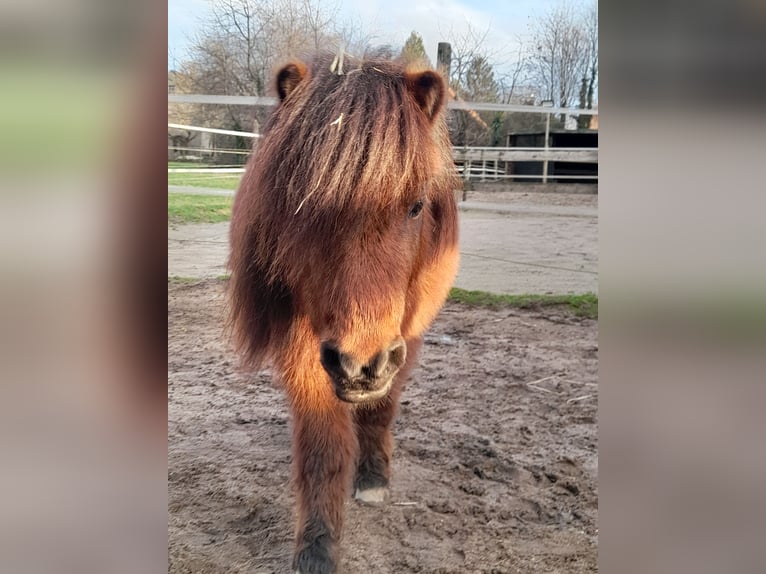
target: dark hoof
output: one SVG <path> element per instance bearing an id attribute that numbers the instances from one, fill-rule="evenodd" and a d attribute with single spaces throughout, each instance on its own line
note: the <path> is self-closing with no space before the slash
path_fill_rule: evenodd
<path id="1" fill-rule="evenodd" d="M 383 468 L 360 468 L 357 472 L 354 483 L 354 498 L 359 498 L 358 494 L 367 491 L 388 490 L 389 481 Z"/>
<path id="2" fill-rule="evenodd" d="M 293 561 L 293 569 L 296 573 L 305 574 L 335 574 L 337 570 L 336 567 L 336 561 L 331 546 L 326 537 L 322 536 L 306 546 L 297 551 Z"/>

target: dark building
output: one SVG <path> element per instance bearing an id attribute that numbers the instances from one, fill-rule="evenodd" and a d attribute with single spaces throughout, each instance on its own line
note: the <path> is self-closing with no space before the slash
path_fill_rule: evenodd
<path id="1" fill-rule="evenodd" d="M 563 183 L 593 183 L 595 180 L 568 177 L 565 176 L 598 176 L 598 163 L 592 163 L 557 161 L 548 161 L 548 181 Z M 598 148 L 598 131 L 590 129 L 570 130 L 552 129 L 549 133 L 549 148 Z M 512 181 L 525 182 L 541 182 L 543 173 L 543 161 L 517 161 L 507 163 L 507 173 L 526 176 L 541 176 L 513 178 Z M 508 134 L 508 147 L 539 148 L 545 148 L 545 132 L 541 131 L 531 132 L 512 133 Z"/>

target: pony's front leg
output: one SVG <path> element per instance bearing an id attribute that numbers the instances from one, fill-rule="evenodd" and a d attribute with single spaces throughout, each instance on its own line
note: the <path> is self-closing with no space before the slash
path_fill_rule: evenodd
<path id="1" fill-rule="evenodd" d="M 390 463 L 392 451 L 392 434 L 391 429 L 397 409 L 398 398 L 390 395 L 375 405 L 357 407 L 354 416 L 359 447 L 359 455 L 354 482 L 354 498 L 369 504 L 377 504 L 385 502 L 388 497 L 388 487 L 390 479 Z"/>
<path id="2" fill-rule="evenodd" d="M 298 520 L 296 530 L 296 545 L 292 569 L 303 574 L 328 574 L 336 572 L 338 559 L 337 550 L 341 535 L 344 504 L 348 494 L 356 451 L 356 441 L 348 408 L 333 396 L 303 397 L 294 403 L 294 465 L 298 504 Z M 328 382 L 328 394 L 332 395 Z"/>
<path id="3" fill-rule="evenodd" d="M 407 360 L 393 382 L 391 390 L 386 398 L 376 403 L 357 407 L 354 413 L 354 420 L 359 450 L 354 486 L 354 497 L 362 502 L 370 504 L 380 504 L 388 499 L 389 492 L 388 488 L 391 476 L 390 464 L 393 447 L 392 427 L 398 410 L 399 399 L 405 383 L 416 363 L 416 359 L 422 343 L 422 339 L 407 341 Z"/>

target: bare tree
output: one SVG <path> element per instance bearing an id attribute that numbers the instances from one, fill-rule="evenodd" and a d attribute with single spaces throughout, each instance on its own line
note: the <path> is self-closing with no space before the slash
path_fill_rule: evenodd
<path id="1" fill-rule="evenodd" d="M 500 89 L 501 99 L 502 103 L 510 104 L 518 101 L 518 89 L 522 84 L 525 77 L 527 56 L 524 45 L 521 38 L 517 37 L 517 49 L 511 66 L 507 72 L 498 76 L 498 82 Z"/>
<path id="2" fill-rule="evenodd" d="M 338 40 L 333 27 L 338 9 L 319 0 L 213 0 L 211 4 L 211 18 L 193 47 L 195 58 L 202 57 L 218 67 L 220 72 L 218 80 L 227 91 L 252 95 L 264 95 L 268 89 L 271 74 L 275 65 L 281 61 L 326 47 Z"/>
<path id="3" fill-rule="evenodd" d="M 280 63 L 322 49 L 334 49 L 349 42 L 357 42 L 361 36 L 336 25 L 338 7 L 323 0 L 212 0 L 209 20 L 194 40 L 191 55 L 194 72 L 195 92 L 211 94 L 263 96 L 269 94 L 273 72 Z M 268 108 L 252 109 L 241 106 L 203 106 L 198 106 L 198 120 L 206 123 L 239 131 L 258 131 L 268 114 Z M 250 146 L 250 141 L 240 137 L 216 135 L 214 140 L 218 146 L 244 151 Z M 228 163 L 238 158 L 220 157 Z"/>
<path id="4" fill-rule="evenodd" d="M 586 96 L 586 108 L 592 110 L 593 106 L 598 77 L 598 4 L 597 0 L 592 0 L 586 11 L 584 21 L 587 50 L 588 84 Z"/>
<path id="5" fill-rule="evenodd" d="M 364 22 L 358 18 L 353 19 L 334 23 L 333 28 L 333 34 L 338 44 L 344 46 L 347 52 L 357 57 L 394 57 L 395 52 L 394 48 L 388 45 L 383 45 L 373 46 L 375 35 L 368 31 Z M 335 48 L 333 45 L 323 47 L 329 49 Z"/>
<path id="6" fill-rule="evenodd" d="M 192 141 L 199 133 L 193 131 L 177 128 L 168 128 L 168 140 L 172 147 L 169 151 L 169 159 L 189 155 L 189 148 Z M 168 72 L 168 87 L 169 93 L 191 93 L 193 84 L 192 76 L 187 65 L 182 65 L 179 69 L 175 69 Z M 173 103 L 168 103 L 168 122 L 185 125 L 194 125 L 196 118 L 195 106 L 189 104 Z"/>
<path id="7" fill-rule="evenodd" d="M 456 98 L 463 99 L 466 91 L 466 76 L 473 61 L 480 57 L 490 62 L 495 54 L 486 51 L 486 39 L 490 29 L 479 31 L 469 23 L 465 30 L 461 33 L 456 33 L 451 29 L 444 37 L 451 43 L 450 85 Z"/>
<path id="8" fill-rule="evenodd" d="M 486 40 L 489 30 L 479 31 L 469 24 L 463 32 L 458 34 L 452 30 L 445 36 L 451 44 L 451 59 L 449 85 L 452 95 L 456 100 L 471 101 L 497 102 L 500 97 L 500 87 L 494 76 L 494 67 L 491 62 L 496 54 L 486 48 Z M 452 141 L 454 145 L 489 145 L 495 139 L 492 126 L 497 124 L 496 114 L 491 112 L 483 112 L 456 110 L 451 115 L 448 121 Z"/>
<path id="9" fill-rule="evenodd" d="M 553 100 L 556 105 L 564 107 L 572 106 L 576 101 L 584 78 L 588 78 L 590 73 L 592 85 L 596 85 L 597 65 L 597 19 L 594 28 L 589 27 L 581 9 L 565 0 L 532 23 L 532 42 L 528 52 L 527 67 L 531 78 L 541 89 L 541 99 Z"/>

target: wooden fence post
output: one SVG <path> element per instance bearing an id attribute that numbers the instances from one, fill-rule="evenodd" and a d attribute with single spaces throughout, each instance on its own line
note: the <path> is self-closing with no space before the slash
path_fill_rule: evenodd
<path id="1" fill-rule="evenodd" d="M 449 82 L 451 67 L 451 44 L 446 42 L 439 42 L 437 49 L 437 68 L 444 76 L 448 83 Z"/>

